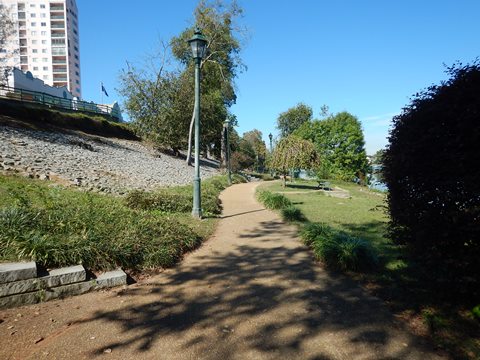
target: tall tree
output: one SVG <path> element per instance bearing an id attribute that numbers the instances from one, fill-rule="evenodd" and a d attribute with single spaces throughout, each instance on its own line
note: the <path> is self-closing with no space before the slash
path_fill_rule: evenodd
<path id="1" fill-rule="evenodd" d="M 201 89 L 202 95 L 201 109 L 202 113 L 202 143 L 206 146 L 213 145 L 215 149 L 221 145 L 218 141 L 223 124 L 227 117 L 229 107 L 235 103 L 236 99 L 234 79 L 245 67 L 240 58 L 241 43 L 239 37 L 243 31 L 236 24 L 236 20 L 242 15 L 243 11 L 236 1 L 232 1 L 227 7 L 220 0 L 214 1 L 201 0 L 195 10 L 195 26 L 199 27 L 208 40 L 206 58 L 202 60 L 200 65 L 202 73 Z M 176 59 L 186 66 L 186 71 L 193 77 L 194 65 L 192 60 L 190 47 L 187 41 L 191 38 L 195 30 L 193 26 L 183 31 L 178 37 L 174 37 L 171 41 L 172 50 Z M 187 162 L 191 163 L 191 149 L 194 118 L 194 113 L 192 112 L 189 131 Z M 223 112 L 212 111 L 208 114 L 208 110 L 218 110 L 223 105 Z"/>
<path id="2" fill-rule="evenodd" d="M 322 160 L 319 176 L 323 178 L 328 177 L 333 177 L 349 181 L 355 178 L 365 181 L 365 177 L 369 169 L 368 160 L 366 154 L 364 137 L 360 122 L 356 117 L 347 112 L 342 112 L 337 114 L 328 116 L 326 119 L 305 123 L 294 133 L 303 138 L 314 142 Z"/>
<path id="3" fill-rule="evenodd" d="M 258 172 L 260 167 L 264 168 L 263 167 L 265 160 L 267 151 L 265 143 L 262 138 L 262 132 L 256 129 L 247 132 L 243 134 L 243 139 L 248 142 L 251 146 L 254 152 L 255 160 L 255 166 Z"/>
<path id="4" fill-rule="evenodd" d="M 269 162 L 269 167 L 278 171 L 283 175 L 283 186 L 285 186 L 286 180 L 286 176 L 290 170 L 303 169 L 309 170 L 316 169 L 320 163 L 318 154 L 313 143 L 310 141 L 303 139 L 294 135 L 289 136 L 281 139 L 274 150 Z"/>
<path id="5" fill-rule="evenodd" d="M 295 106 L 280 114 L 277 120 L 277 127 L 280 131 L 281 137 L 287 137 L 303 124 L 312 120 L 313 112 L 311 107 L 302 103 L 300 103 Z"/>
<path id="6" fill-rule="evenodd" d="M 190 46 L 187 41 L 193 35 L 195 27 L 199 26 L 208 40 L 207 49 L 207 56 L 201 63 L 202 72 L 201 87 L 201 111 L 202 115 L 201 148 L 204 152 L 211 151 L 216 155 L 220 154 L 223 122 L 232 117 L 228 109 L 236 100 L 234 79 L 244 67 L 239 56 L 240 42 L 237 35 L 239 28 L 234 24 L 243 11 L 234 1 L 225 7 L 221 1 L 200 1 L 195 11 L 195 25 L 188 28 L 161 48 L 158 55 L 152 56 L 141 68 L 128 64 L 120 76 L 121 84 L 120 92 L 125 98 L 125 108 L 142 135 L 152 139 L 162 146 L 172 147 L 175 151 L 188 146 L 189 152 L 186 160 L 191 161 L 191 136 L 194 117 L 194 63 L 192 59 Z"/>

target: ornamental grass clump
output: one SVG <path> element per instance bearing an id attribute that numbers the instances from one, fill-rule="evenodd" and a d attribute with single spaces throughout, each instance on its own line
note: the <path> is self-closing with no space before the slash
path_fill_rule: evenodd
<path id="1" fill-rule="evenodd" d="M 373 248 L 369 242 L 352 236 L 334 229 L 327 225 L 319 223 L 309 223 L 301 230 L 301 236 L 303 241 L 306 245 L 311 247 L 317 259 L 321 261 L 328 267 L 344 271 L 360 271 L 372 269 L 378 264 L 378 258 Z"/>
<path id="2" fill-rule="evenodd" d="M 300 209 L 292 205 L 285 208 L 281 209 L 281 214 L 282 218 L 284 221 L 293 222 L 301 222 L 305 220 L 305 218 L 303 214 Z"/>
<path id="3" fill-rule="evenodd" d="M 267 208 L 273 210 L 283 209 L 292 206 L 292 202 L 288 198 L 281 194 L 269 192 L 271 191 L 262 190 L 257 193 L 257 197 L 260 202 Z"/>

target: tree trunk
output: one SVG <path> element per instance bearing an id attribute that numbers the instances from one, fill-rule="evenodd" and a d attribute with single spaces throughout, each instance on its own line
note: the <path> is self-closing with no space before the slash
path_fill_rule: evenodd
<path id="1" fill-rule="evenodd" d="M 192 156 L 191 158 L 192 150 L 192 139 L 193 127 L 195 119 L 195 108 L 194 108 L 191 120 L 189 129 L 188 144 L 187 158 L 186 159 L 187 165 L 189 165 L 190 166 L 192 162 Z"/>

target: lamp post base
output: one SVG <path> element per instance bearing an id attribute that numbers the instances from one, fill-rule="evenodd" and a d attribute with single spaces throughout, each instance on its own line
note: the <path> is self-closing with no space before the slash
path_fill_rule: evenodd
<path id="1" fill-rule="evenodd" d="M 195 218 L 200 219 L 202 218 L 201 201 L 201 181 L 199 177 L 195 177 L 193 183 L 194 192 L 193 197 L 193 203 L 192 216 Z"/>

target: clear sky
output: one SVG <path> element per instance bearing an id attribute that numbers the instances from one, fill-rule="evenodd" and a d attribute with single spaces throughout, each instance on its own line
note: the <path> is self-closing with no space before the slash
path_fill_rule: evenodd
<path id="1" fill-rule="evenodd" d="M 249 28 L 249 36 L 241 56 L 249 69 L 237 78 L 237 104 L 231 108 L 239 120 L 239 134 L 257 127 L 262 132 L 268 145 L 268 133 L 278 134 L 275 125 L 278 114 L 302 101 L 313 107 L 315 117 L 319 117 L 320 107 L 327 104 L 331 112 L 348 111 L 359 118 L 363 125 L 368 155 L 385 146 L 392 115 L 399 114 L 412 95 L 430 85 L 446 79 L 444 64 L 451 65 L 456 61 L 470 62 L 480 55 L 480 0 L 238 0 L 245 12 L 241 23 Z M 104 102 L 123 101 L 117 91 L 119 71 L 125 67 L 125 61 L 138 61 L 156 48 L 160 38 L 166 41 L 192 24 L 196 0 L 144 0 L 135 2 L 124 0 L 78 0 L 82 81 L 82 95 L 85 100 L 101 102 L 100 84 L 102 80 L 110 96 Z"/>

